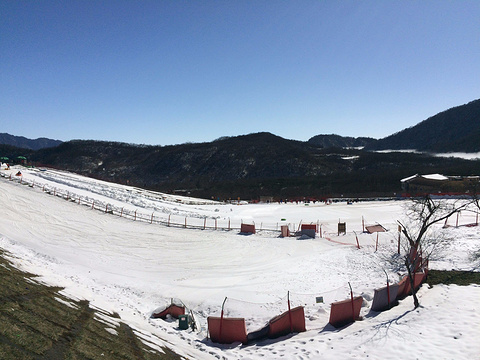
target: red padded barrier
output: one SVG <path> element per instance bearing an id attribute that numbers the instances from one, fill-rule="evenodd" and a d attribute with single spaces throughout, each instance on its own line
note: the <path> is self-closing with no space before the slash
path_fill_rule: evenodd
<path id="1" fill-rule="evenodd" d="M 405 275 L 399 283 L 399 288 L 397 296 L 397 299 L 401 299 L 411 294 L 411 287 L 410 280 L 408 276 L 409 275 Z M 418 289 L 425 279 L 426 277 L 426 273 L 421 272 L 417 272 L 414 276 L 414 283 L 415 289 Z"/>
<path id="2" fill-rule="evenodd" d="M 241 233 L 249 233 L 254 234 L 256 233 L 255 229 L 255 225 L 253 224 L 243 224 L 242 222 L 241 227 Z"/>
<path id="3" fill-rule="evenodd" d="M 399 286 L 397 293 L 397 300 L 400 299 L 402 299 L 408 295 L 407 289 L 408 290 L 409 288 L 410 290 L 409 280 L 408 276 L 404 276 L 400 281 L 398 284 Z M 407 282 L 408 284 L 408 289 L 407 288 Z"/>
<path id="4" fill-rule="evenodd" d="M 292 332 L 306 332 L 305 321 L 304 308 L 301 306 L 293 308 L 289 311 L 287 311 L 282 314 L 275 317 L 269 321 L 269 325 L 268 338 L 275 338 L 281 336 L 286 335 Z"/>
<path id="5" fill-rule="evenodd" d="M 394 305 L 396 301 L 399 288 L 399 284 L 392 284 L 392 285 L 387 286 L 374 290 L 374 296 L 372 304 L 371 310 L 376 311 L 383 311 L 390 308 Z"/>
<path id="6" fill-rule="evenodd" d="M 359 318 L 360 311 L 364 297 L 358 296 L 353 298 L 353 310 L 352 307 L 352 300 L 350 299 L 345 300 L 337 302 L 331 304 L 330 318 L 329 323 L 337 328 L 348 324 Z"/>
<path id="7" fill-rule="evenodd" d="M 244 318 L 234 318 L 208 317 L 207 320 L 208 326 L 208 330 L 210 335 L 210 339 L 215 343 L 228 344 L 236 342 L 241 342 L 246 345 L 247 341 L 247 334 L 245 320 Z"/>

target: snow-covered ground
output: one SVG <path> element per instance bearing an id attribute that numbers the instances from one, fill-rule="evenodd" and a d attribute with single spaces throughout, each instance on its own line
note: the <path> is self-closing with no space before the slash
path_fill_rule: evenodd
<path id="1" fill-rule="evenodd" d="M 117 313 L 145 337 L 155 333 L 177 352 L 191 359 L 225 358 L 230 359 L 333 359 L 368 358 L 476 359 L 480 353 L 480 285 L 471 285 L 466 287 L 439 285 L 429 289 L 424 284 L 419 292 L 421 307 L 414 311 L 412 298 L 408 297 L 391 310 L 380 313 L 370 312 L 374 289 L 386 285 L 385 270 L 393 283 L 401 277 L 393 260 L 397 251 L 397 221 L 404 216 L 404 201 L 357 202 L 349 206 L 345 203 L 227 204 L 156 193 L 95 180 L 64 172 L 14 167 L 0 172 L 6 177 L 0 178 L 0 246 L 13 254 L 14 260 L 21 268 L 40 275 L 46 283 L 65 287 L 65 294 L 91 301 L 92 305 Z M 292 306 L 305 305 L 306 332 L 250 345 L 218 345 L 207 339 L 206 316 L 218 316 L 225 298 L 225 316 L 245 317 L 248 331 L 260 329 L 267 320 L 287 310 L 287 292 Z M 480 248 L 480 227 L 451 227 L 439 230 L 453 241 L 435 261 L 430 261 L 430 269 L 473 269 L 472 253 Z M 350 297 L 348 282 L 352 286 L 354 295 L 363 295 L 362 320 L 339 330 L 328 325 L 330 303 Z M 178 322 L 149 318 L 153 311 L 169 304 L 172 298 L 181 300 L 194 315 L 200 327 L 198 331 L 178 329 Z M 296 230 L 301 222 L 321 224 L 322 235 L 314 239 L 279 238 L 279 225 L 287 225 Z M 240 235 L 238 230 L 213 230 L 215 219 L 219 227 L 237 228 L 241 222 L 253 222 L 264 230 L 252 235 Z M 147 220 L 169 218 L 173 221 L 195 223 L 199 229 L 164 226 Z M 377 234 L 363 233 L 363 226 L 378 223 L 390 231 L 378 234 L 378 248 L 376 252 Z M 474 214 L 461 214 L 459 224 L 475 222 Z M 338 221 L 347 223 L 347 235 L 337 235 Z M 121 215 L 136 212 L 145 216 L 143 222 Z M 109 212 L 92 210 L 90 202 L 106 208 Z M 22 185 L 15 175 L 20 169 Z M 321 296 L 324 302 L 316 304 L 316 298 Z"/>

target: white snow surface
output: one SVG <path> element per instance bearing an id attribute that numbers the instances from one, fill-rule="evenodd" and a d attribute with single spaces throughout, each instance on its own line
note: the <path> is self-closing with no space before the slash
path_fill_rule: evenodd
<path id="1" fill-rule="evenodd" d="M 480 286 L 422 286 L 418 293 L 421 306 L 415 310 L 410 296 L 390 310 L 380 313 L 370 312 L 374 289 L 386 285 L 385 270 L 391 282 L 395 282 L 404 274 L 391 262 L 397 251 L 397 221 L 403 217 L 405 201 L 380 201 L 348 203 L 228 204 L 156 193 L 126 186 L 99 181 L 66 172 L 13 167 L 1 171 L 0 186 L 0 247 L 10 252 L 12 260 L 20 268 L 39 275 L 44 283 L 65 287 L 64 293 L 73 298 L 89 300 L 94 307 L 117 313 L 147 341 L 172 347 L 174 351 L 189 359 L 351 359 L 355 358 L 388 359 L 412 358 L 427 359 L 478 359 L 480 352 Z M 287 293 L 293 306 L 304 305 L 307 331 L 249 345 L 236 344 L 226 345 L 215 344 L 207 338 L 206 316 L 219 316 L 225 298 L 225 316 L 245 317 L 248 332 L 259 329 L 271 318 L 287 310 Z M 480 248 L 480 227 L 453 226 L 439 230 L 452 239 L 449 248 L 430 264 L 430 268 L 445 269 L 478 270 L 470 255 Z M 328 325 L 331 302 L 349 298 L 349 282 L 355 295 L 363 295 L 364 301 L 361 312 L 362 320 L 340 329 Z M 249 236 L 239 234 L 238 230 L 191 229 L 150 223 L 149 219 L 171 216 L 202 224 L 215 220 L 238 228 L 240 221 L 253 223 L 266 229 Z M 153 311 L 167 306 L 172 298 L 181 300 L 193 314 L 200 327 L 197 331 L 179 330 L 177 322 L 150 318 Z M 288 224 L 293 231 L 301 223 L 320 223 L 322 234 L 314 239 L 279 238 L 278 226 Z M 363 232 L 363 226 L 378 223 L 389 229 L 386 233 L 368 234 Z M 145 222 L 119 215 L 119 209 L 146 214 Z M 452 219 L 449 223 L 472 224 L 476 214 L 462 214 L 458 220 Z M 113 214 L 92 209 L 88 202 L 95 202 L 114 209 Z M 347 222 L 347 234 L 337 235 L 338 221 Z M 315 303 L 318 296 L 323 296 L 324 303 Z M 14 177 L 19 170 L 23 176 Z M 361 248 L 355 246 L 357 237 Z"/>

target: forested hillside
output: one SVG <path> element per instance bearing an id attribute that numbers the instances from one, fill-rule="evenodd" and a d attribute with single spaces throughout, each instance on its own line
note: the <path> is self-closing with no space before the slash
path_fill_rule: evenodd
<path id="1" fill-rule="evenodd" d="M 9 145 L 20 148 L 35 150 L 45 148 L 58 146 L 62 141 L 45 138 L 29 139 L 25 137 L 21 136 L 17 136 L 11 135 L 7 133 L 0 133 L 0 144 Z"/>
<path id="2" fill-rule="evenodd" d="M 106 180 L 167 192 L 185 193 L 205 198 L 238 198 L 257 199 L 261 196 L 273 196 L 277 198 L 294 198 L 309 197 L 322 198 L 332 196 L 392 196 L 401 191 L 400 180 L 416 173 L 440 173 L 460 175 L 480 174 L 480 161 L 471 161 L 441 158 L 409 153 L 378 153 L 359 150 L 334 148 L 322 149 L 297 141 L 287 140 L 269 133 L 259 133 L 227 138 L 208 143 L 167 146 L 140 146 L 115 142 L 77 141 L 66 142 L 55 148 L 43 149 L 32 154 L 31 159 L 36 166 L 51 166 Z"/>
<path id="3" fill-rule="evenodd" d="M 414 126 L 367 145 L 365 148 L 369 150 L 400 149 L 412 149 L 439 153 L 456 152 L 480 152 L 480 99 L 471 102 L 467 104 L 449 109 L 429 118 Z"/>
<path id="4" fill-rule="evenodd" d="M 372 150 L 391 149 L 414 149 L 427 152 L 480 152 L 480 99 L 468 104 L 450 109 L 434 116 L 413 127 L 382 139 L 342 137 L 338 135 L 318 135 L 305 142 L 285 139 L 267 132 L 231 137 L 223 137 L 212 142 L 162 146 L 150 146 L 101 141 L 74 140 L 61 143 L 57 146 L 33 150 L 0 144 L 0 157 L 7 157 L 12 161 L 19 156 L 26 156 L 29 164 L 35 166 L 48 166 L 66 170 L 101 179 L 167 192 L 178 192 L 206 198 L 241 198 L 257 199 L 263 196 L 273 196 L 277 198 L 287 198 L 343 196 L 392 196 L 401 191 L 400 180 L 414 174 L 442 173 L 448 175 L 480 175 L 480 160 L 471 161 L 449 158 L 441 158 L 425 154 L 401 153 L 377 153 Z M 354 149 L 364 147 L 370 151 Z"/>

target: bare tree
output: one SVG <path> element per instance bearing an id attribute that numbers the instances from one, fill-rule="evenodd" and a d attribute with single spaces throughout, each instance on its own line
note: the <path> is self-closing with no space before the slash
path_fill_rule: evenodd
<path id="1" fill-rule="evenodd" d="M 406 211 L 407 221 L 398 221 L 401 227 L 401 231 L 408 243 L 408 250 L 404 258 L 404 264 L 407 270 L 414 302 L 415 309 L 420 305 L 416 293 L 415 285 L 414 281 L 415 273 L 427 263 L 429 258 L 435 251 L 436 247 L 439 243 L 432 230 L 433 225 L 440 223 L 444 221 L 454 214 L 468 206 L 469 201 L 465 200 L 432 199 L 430 195 L 419 198 L 413 198 L 410 205 Z"/>

